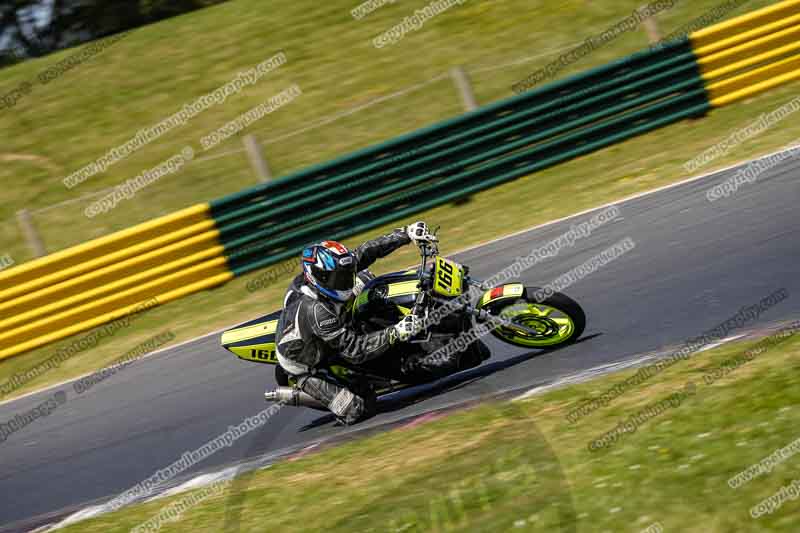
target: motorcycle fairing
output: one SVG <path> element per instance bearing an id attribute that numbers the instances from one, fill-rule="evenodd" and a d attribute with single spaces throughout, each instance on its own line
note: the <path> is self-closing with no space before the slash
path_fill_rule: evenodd
<path id="1" fill-rule="evenodd" d="M 464 267 L 453 261 L 437 255 L 433 272 L 434 280 L 433 290 L 439 295 L 447 297 L 456 297 L 462 295 L 463 289 Z"/>
<path id="2" fill-rule="evenodd" d="M 512 283 L 493 288 L 485 292 L 481 298 L 477 306 L 479 308 L 483 308 L 489 303 L 508 298 L 519 298 L 523 296 L 524 292 L 524 285 L 521 283 Z"/>
<path id="3" fill-rule="evenodd" d="M 274 312 L 245 323 L 223 333 L 221 340 L 221 345 L 241 359 L 254 362 L 272 364 L 278 364 L 275 345 L 275 333 L 281 310 Z"/>

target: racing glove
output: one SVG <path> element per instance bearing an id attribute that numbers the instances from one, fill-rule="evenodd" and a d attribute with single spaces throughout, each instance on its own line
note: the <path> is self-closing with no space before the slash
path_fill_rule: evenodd
<path id="1" fill-rule="evenodd" d="M 405 228 L 406 233 L 415 244 L 422 242 L 437 242 L 438 238 L 430 232 L 426 222 L 419 221 L 410 225 Z"/>
<path id="2" fill-rule="evenodd" d="M 402 341 L 406 341 L 418 333 L 422 328 L 422 320 L 415 315 L 407 315 L 399 322 L 394 326 L 395 332 L 396 330 L 398 340 Z"/>

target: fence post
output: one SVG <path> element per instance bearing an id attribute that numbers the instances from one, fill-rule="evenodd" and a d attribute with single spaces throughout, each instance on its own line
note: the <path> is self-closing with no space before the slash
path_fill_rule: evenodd
<path id="1" fill-rule="evenodd" d="M 243 137 L 243 141 L 251 164 L 260 182 L 265 182 L 272 179 L 272 175 L 260 144 L 254 135 L 249 134 Z"/>
<path id="2" fill-rule="evenodd" d="M 657 21 L 654 16 L 649 16 L 644 19 L 642 23 L 647 34 L 650 43 L 653 44 L 660 42 L 661 37 Z M 641 10 L 647 6 L 642 6 Z"/>
<path id="3" fill-rule="evenodd" d="M 461 66 L 457 66 L 450 69 L 450 75 L 454 82 L 460 94 L 463 105 L 467 112 L 474 110 L 478 107 L 476 101 L 470 80 L 467 74 Z"/>
<path id="4" fill-rule="evenodd" d="M 471 82 L 466 72 L 461 65 L 450 68 L 450 75 L 460 95 L 464 109 L 468 112 L 472 111 L 478 107 L 474 94 Z M 472 195 L 459 198 L 453 201 L 453 205 L 457 206 L 466 204 L 471 201 Z"/>
<path id="5" fill-rule="evenodd" d="M 47 252 L 43 242 L 36 228 L 29 210 L 27 209 L 23 209 L 17 212 L 18 221 L 24 237 L 34 257 L 41 257 L 47 255 Z"/>

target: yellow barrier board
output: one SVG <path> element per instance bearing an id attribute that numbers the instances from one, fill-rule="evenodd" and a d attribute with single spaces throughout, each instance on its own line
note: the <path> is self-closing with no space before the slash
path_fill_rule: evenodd
<path id="1" fill-rule="evenodd" d="M 712 44 L 793 16 L 800 13 L 800 0 L 787 0 L 732 19 L 695 32 L 690 35 L 693 47 L 699 49 Z"/>
<path id="2" fill-rule="evenodd" d="M 136 311 L 142 302 L 138 302 L 74 325 L 20 342 L 4 349 L 0 349 L 0 360 L 6 359 L 82 332 L 126 316 Z M 183 297 L 189 294 L 212 288 L 226 283 L 234 276 L 229 272 L 225 272 L 164 293 L 156 296 L 157 304 L 160 305 Z"/>
<path id="3" fill-rule="evenodd" d="M 0 290 L 0 302 L 4 302 L 12 299 L 79 276 L 85 273 L 110 265 L 122 262 L 128 259 L 188 238 L 199 233 L 214 229 L 214 221 L 209 219 L 188 227 L 170 232 L 142 242 L 134 243 L 127 247 L 98 257 L 94 259 L 84 261 L 59 271 L 51 264 L 52 272 L 34 278 L 26 282 Z M 26 263 L 17 268 L 26 267 Z M 9 271 L 11 274 L 16 268 Z"/>
<path id="4" fill-rule="evenodd" d="M 691 34 L 690 39 L 708 94 L 710 105 L 716 107 L 730 104 L 800 78 L 800 0 L 786 0 L 776 4 L 729 20 Z"/>
<path id="5" fill-rule="evenodd" d="M 707 85 L 707 90 L 709 94 L 709 100 L 712 106 L 717 107 L 730 104 L 755 95 L 783 84 L 800 79 L 800 56 L 794 56 L 760 68 L 717 82 Z"/>
<path id="6" fill-rule="evenodd" d="M 213 230 L 125 260 L 108 265 L 70 279 L 38 289 L 0 304 L 0 331 L 7 327 L 8 319 L 24 319 L 19 315 L 26 314 L 25 320 L 30 318 L 29 312 L 50 313 L 62 307 L 79 304 L 82 300 L 91 299 L 118 286 L 121 281 L 127 284 L 143 282 L 150 278 L 167 273 L 222 254 L 222 248 L 217 239 L 219 231 Z"/>
<path id="7" fill-rule="evenodd" d="M 800 14 L 797 14 L 732 36 L 703 46 L 693 37 L 697 34 L 692 34 L 692 39 L 693 49 L 696 56 L 701 59 L 707 56 L 760 38 L 770 34 L 776 33 L 792 26 L 800 25 Z"/>
<path id="8" fill-rule="evenodd" d="M 97 285 L 93 288 L 68 297 L 56 297 L 44 300 L 51 302 L 39 306 L 35 306 L 24 312 L 18 312 L 0 322 L 0 331 L 10 330 L 43 317 L 55 315 L 64 310 L 77 307 L 92 301 L 100 300 L 108 296 L 114 295 L 169 275 L 182 272 L 191 267 L 213 258 L 222 258 L 223 246 L 218 246 L 160 266 L 118 279 L 112 282 Z M 40 292 L 53 292 L 53 290 Z"/>
<path id="9" fill-rule="evenodd" d="M 233 274 L 228 270 L 225 258 L 220 257 L 101 299 L 26 324 L 9 331 L 0 332 L 0 359 L 12 356 L 109 321 L 124 315 L 124 310 L 153 297 L 158 297 L 161 304 L 175 297 L 162 298 L 163 295 L 186 294 L 226 282 L 233 278 Z M 194 288 L 190 292 L 184 292 L 187 288 Z"/>
<path id="10" fill-rule="evenodd" d="M 800 24 L 783 30 L 739 45 L 699 59 L 698 60 L 704 79 L 713 80 L 750 67 L 764 64 L 790 54 L 797 53 L 800 48 Z"/>
<path id="11" fill-rule="evenodd" d="M 208 229 L 214 226 L 210 216 L 210 204 L 201 204 L 138 225 L 46 256 L 14 267 L 6 271 L 0 272 L 0 301 L 5 301 L 13 297 L 30 291 L 26 283 L 46 279 L 44 286 L 73 276 L 75 273 L 65 274 L 67 272 L 84 272 L 96 267 L 91 263 L 93 260 L 102 262 L 107 257 L 124 255 L 139 246 L 144 242 L 156 244 L 158 238 L 167 235 L 179 235 L 179 230 L 204 222 Z M 89 263 L 92 268 L 84 268 Z"/>

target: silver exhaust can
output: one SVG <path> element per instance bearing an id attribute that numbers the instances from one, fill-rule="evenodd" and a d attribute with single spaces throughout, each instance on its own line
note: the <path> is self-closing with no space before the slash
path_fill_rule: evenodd
<path id="1" fill-rule="evenodd" d="M 327 406 L 301 390 L 291 387 L 285 387 L 281 386 L 271 391 L 264 392 L 265 401 L 283 403 L 286 405 L 300 407 L 307 407 L 325 411 L 329 410 Z"/>

